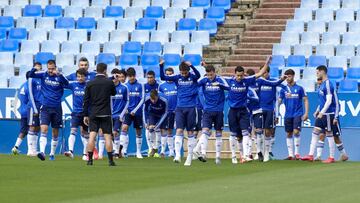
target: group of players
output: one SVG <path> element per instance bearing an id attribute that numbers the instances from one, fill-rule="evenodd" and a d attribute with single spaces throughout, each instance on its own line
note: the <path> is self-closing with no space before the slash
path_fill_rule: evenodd
<path id="1" fill-rule="evenodd" d="M 286 141 L 289 154 L 286 160 L 319 160 L 324 146 L 325 134 L 329 141 L 330 155 L 324 163 L 334 163 L 335 143 L 341 154 L 341 160 L 345 161 L 349 158 L 339 137 L 341 133 L 338 120 L 339 104 L 335 89 L 327 78 L 327 69 L 324 65 L 317 67 L 319 106 L 315 114 L 316 119 L 311 142 L 309 156 L 300 157 L 300 136 L 302 121 L 307 120 L 309 111 L 307 98 L 305 90 L 294 81 L 295 72 L 289 68 L 279 80 L 269 79 L 269 58 L 264 66 L 256 73 L 251 69 L 245 70 L 239 66 L 235 68 L 233 77 L 222 77 L 216 74 L 215 68 L 210 65 L 205 65 L 205 75 L 201 75 L 197 69 L 188 62 L 182 62 L 179 66 L 179 74 L 174 74 L 174 68 L 169 67 L 165 68 L 163 62 L 159 64 L 161 84 L 157 82 L 155 72 L 150 70 L 146 74 L 147 80 L 145 84 L 139 82 L 134 67 L 126 70 L 113 69 L 109 78 L 114 83 L 116 90 L 116 95 L 111 98 L 112 116 L 112 124 L 113 154 L 115 158 L 126 157 L 129 143 L 129 126 L 134 125 L 136 140 L 136 158 L 143 158 L 141 151 L 142 145 L 142 129 L 145 128 L 145 134 L 150 157 L 165 157 L 165 151 L 168 147 L 170 157 L 174 157 L 174 162 L 181 163 L 181 153 L 185 129 L 187 136 L 187 156 L 184 166 L 190 166 L 193 159 L 198 159 L 203 162 L 207 162 L 206 155 L 209 137 L 213 128 L 215 132 L 216 165 L 221 163 L 222 139 L 224 123 L 224 103 L 228 102 L 229 107 L 228 117 L 230 133 L 229 140 L 233 164 L 237 164 L 236 147 L 240 152 L 240 163 L 256 160 L 266 162 L 272 159 L 272 149 L 275 137 L 275 128 L 279 106 L 282 102 L 286 107 L 285 120 Z M 73 158 L 75 141 L 79 128 L 83 147 L 83 160 L 89 160 L 87 148 L 89 140 L 88 127 L 84 121 L 84 111 L 92 111 L 83 107 L 83 101 L 87 82 L 93 80 L 98 73 L 89 71 L 89 64 L 87 58 L 81 58 L 78 63 L 78 70 L 74 73 L 65 77 L 58 71 L 54 60 L 49 60 L 47 64 L 47 71 L 41 71 L 41 64 L 35 63 L 33 69 L 26 74 L 28 80 L 19 88 L 18 97 L 21 103 L 19 110 L 21 117 L 21 131 L 11 152 L 18 154 L 18 149 L 23 139 L 27 134 L 28 154 L 45 160 L 45 150 L 47 143 L 48 125 L 52 126 L 52 136 L 49 160 L 53 160 L 58 143 L 59 130 L 62 126 L 62 116 L 61 99 L 63 95 L 64 89 L 71 89 L 73 97 L 73 108 L 71 116 L 71 130 L 68 140 L 68 150 L 64 155 Z M 105 143 L 101 128 L 98 133 L 98 152 L 91 153 L 95 159 L 102 159 Z M 253 145 L 256 145 L 256 155 L 252 157 Z M 40 151 L 37 150 L 38 137 L 40 133 L 39 141 Z M 314 152 L 317 147 L 317 157 L 314 157 Z M 225 90 L 229 94 L 225 98 Z M 287 85 L 282 84 L 286 79 Z M 97 64 L 102 66 L 106 64 Z"/>

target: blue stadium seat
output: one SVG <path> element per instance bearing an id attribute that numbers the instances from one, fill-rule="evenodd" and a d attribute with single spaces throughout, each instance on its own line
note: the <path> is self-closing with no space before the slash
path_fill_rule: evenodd
<path id="1" fill-rule="evenodd" d="M 99 30 L 103 30 L 109 32 L 113 31 L 114 29 L 115 31 L 116 25 L 116 19 L 114 18 L 100 18 L 97 22 L 97 29 Z"/>
<path id="2" fill-rule="evenodd" d="M 141 65 L 143 66 L 144 70 L 147 70 L 148 67 L 157 67 L 159 66 L 160 56 L 159 56 L 155 54 L 143 54 L 141 57 Z"/>
<path id="3" fill-rule="evenodd" d="M 62 7 L 59 5 L 47 5 L 44 10 L 44 17 L 55 17 L 55 18 L 63 16 L 62 15 Z"/>
<path id="4" fill-rule="evenodd" d="M 346 79 L 350 79 L 358 81 L 359 84 L 360 82 L 360 68 L 356 67 L 357 68 L 348 68 L 347 70 L 347 74 Z"/>
<path id="5" fill-rule="evenodd" d="M 138 56 L 133 54 L 123 54 L 120 56 L 119 63 L 122 68 L 130 66 L 134 66 L 138 65 Z"/>
<path id="6" fill-rule="evenodd" d="M 159 6 L 163 8 L 164 9 L 168 8 L 170 5 L 170 0 L 152 0 L 151 3 L 152 6 Z"/>
<path id="7" fill-rule="evenodd" d="M 198 30 L 205 30 L 209 31 L 210 35 L 213 36 L 217 33 L 217 24 L 215 20 L 209 19 L 201 19 L 199 22 Z"/>
<path id="8" fill-rule="evenodd" d="M 334 19 L 333 10 L 325 8 L 320 8 L 322 9 L 317 9 L 316 12 L 315 16 L 315 20 L 323 21 L 327 22 L 335 20 Z"/>
<path id="9" fill-rule="evenodd" d="M 354 56 L 350 58 L 350 66 L 348 67 L 360 67 L 360 56 Z M 359 48 L 358 51 L 360 51 Z"/>
<path id="10" fill-rule="evenodd" d="M 301 8 L 296 8 L 295 11 L 294 16 L 294 20 L 300 20 L 306 22 L 312 21 L 312 15 L 313 17 L 312 11 L 311 9 Z"/>
<path id="11" fill-rule="evenodd" d="M 103 18 L 103 9 L 101 7 L 91 6 L 92 7 L 87 7 L 85 8 L 84 17 L 91 17 L 95 19 L 96 21 L 100 19 L 101 18 Z"/>
<path id="12" fill-rule="evenodd" d="M 341 80 L 339 84 L 338 92 L 341 93 L 357 93 L 358 91 L 358 82 L 355 80 L 349 80 L 345 79 L 347 80 Z"/>
<path id="13" fill-rule="evenodd" d="M 152 18 L 140 18 L 138 21 L 137 25 L 137 29 L 140 30 L 155 30 L 156 28 L 156 20 Z"/>
<path id="14" fill-rule="evenodd" d="M 113 53 L 117 56 L 120 56 L 121 54 L 121 49 L 122 43 L 120 42 L 105 42 L 103 48 L 103 53 Z"/>
<path id="15" fill-rule="evenodd" d="M 0 41 L 2 39 L 6 39 L 7 37 L 7 33 L 6 29 L 0 29 Z"/>
<path id="16" fill-rule="evenodd" d="M 63 7 L 64 8 L 68 6 L 69 6 L 69 1 L 67 0 L 51 0 L 51 4 L 54 5 L 59 5 Z"/>
<path id="17" fill-rule="evenodd" d="M 0 43 L 0 52 L 18 52 L 19 48 L 19 42 L 16 40 L 8 39 L 4 39 L 6 40 L 1 40 Z"/>
<path id="18" fill-rule="evenodd" d="M 107 6 L 104 12 L 104 17 L 122 18 L 123 18 L 124 15 L 124 11 L 122 7 L 120 6 Z"/>
<path id="19" fill-rule="evenodd" d="M 153 42 L 160 42 L 162 45 L 169 42 L 169 33 L 166 31 L 152 31 L 151 34 L 150 41 Z"/>
<path id="20" fill-rule="evenodd" d="M 47 64 L 48 60 L 55 60 L 55 57 L 53 53 L 49 52 L 38 52 L 35 56 L 35 62 L 38 62 L 42 64 L 42 65 Z"/>
<path id="21" fill-rule="evenodd" d="M 196 30 L 196 20 L 194 19 L 186 18 L 182 18 L 184 19 L 180 19 L 178 23 L 178 30 L 183 30 L 192 31 Z"/>
<path id="22" fill-rule="evenodd" d="M 305 56 L 299 55 L 290 55 L 287 60 L 287 67 L 305 67 L 306 61 Z"/>
<path id="23" fill-rule="evenodd" d="M 150 6 L 145 9 L 145 17 L 148 18 L 163 18 L 163 16 L 164 12 L 162 7 L 158 6 Z"/>
<path id="24" fill-rule="evenodd" d="M 10 52 L 0 52 L 0 59 L 1 63 L 0 65 L 12 65 L 14 60 L 14 54 Z M 0 70 L 0 74 L 2 73 Z M 1 45 L 1 41 L 0 43 Z"/>
<path id="25" fill-rule="evenodd" d="M 131 32 L 135 30 L 135 19 L 129 18 L 125 18 L 121 19 L 118 19 L 117 22 L 117 30 Z"/>
<path id="26" fill-rule="evenodd" d="M 333 45 L 331 44 L 320 44 L 322 45 L 317 45 L 316 48 L 316 55 L 325 56 L 327 58 L 333 57 L 334 55 L 334 50 L 335 50 Z"/>
<path id="27" fill-rule="evenodd" d="M 27 32 L 26 28 L 13 28 L 11 29 L 10 30 L 8 36 L 9 39 L 20 40 L 26 40 L 27 38 Z"/>
<path id="28" fill-rule="evenodd" d="M 69 6 L 64 9 L 64 17 L 72 17 L 76 20 L 81 17 L 83 17 L 83 9 L 81 7 L 73 6 Z"/>
<path id="29" fill-rule="evenodd" d="M 6 6 L 2 9 L 4 10 L 3 15 L 4 16 L 11 16 L 15 19 L 17 19 L 21 17 L 22 17 L 22 8 L 21 6 L 9 5 L 10 6 Z"/>
<path id="30" fill-rule="evenodd" d="M 165 10 L 165 18 L 168 19 L 176 19 L 174 20 L 178 21 L 182 18 L 184 17 L 183 9 L 182 8 L 170 7 Z"/>
<path id="31" fill-rule="evenodd" d="M 340 67 L 344 69 L 345 71 L 347 68 L 347 57 L 339 56 L 332 56 L 334 57 L 330 57 L 329 60 L 328 66 L 331 67 Z"/>
<path id="32" fill-rule="evenodd" d="M 204 46 L 208 46 L 210 43 L 210 36 L 208 31 L 194 31 L 193 33 L 192 31 L 191 39 L 191 43 L 199 43 L 203 45 Z"/>
<path id="33" fill-rule="evenodd" d="M 327 61 L 325 56 L 321 56 L 313 55 L 309 57 L 308 62 L 308 67 L 316 67 L 321 65 L 325 65 L 325 66 L 327 65 Z"/>
<path id="34" fill-rule="evenodd" d="M 342 0 L 342 8 L 350 8 L 354 9 L 355 8 L 359 8 L 360 6 L 360 1 L 348 0 Z"/>
<path id="35" fill-rule="evenodd" d="M 23 11 L 23 16 L 28 17 L 41 17 L 42 15 L 42 9 L 40 5 L 26 5 Z"/>
<path id="36" fill-rule="evenodd" d="M 186 10 L 189 6 L 190 4 L 190 0 L 172 0 L 172 7 L 184 9 L 182 10 Z"/>
<path id="37" fill-rule="evenodd" d="M 314 67 L 308 67 L 304 69 L 303 72 L 303 77 L 302 79 L 315 82 L 317 79 L 316 72 L 316 68 Z"/>
<path id="38" fill-rule="evenodd" d="M 210 7 L 210 0 L 192 0 L 191 5 L 191 7 L 204 7 L 202 8 L 206 9 Z"/>
<path id="39" fill-rule="evenodd" d="M 339 21 L 343 21 L 347 22 L 354 21 L 354 10 L 352 9 L 356 8 L 360 8 L 359 7 L 355 7 L 353 8 L 343 8 L 336 11 L 336 20 Z"/>
<path id="40" fill-rule="evenodd" d="M 192 62 L 190 63 L 194 66 L 199 66 L 201 63 L 202 57 L 198 54 L 188 54 L 184 55 L 183 60 L 185 61 L 187 61 Z"/>
<path id="41" fill-rule="evenodd" d="M 336 32 L 342 34 L 346 32 L 347 32 L 347 23 L 344 21 L 330 21 L 328 25 L 328 32 Z"/>
<path id="42" fill-rule="evenodd" d="M 13 27 L 14 27 L 14 18 L 10 16 L 0 16 L 0 28 L 6 29 L 8 30 Z"/>
<path id="43" fill-rule="evenodd" d="M 336 81 L 337 83 L 344 79 L 344 72 L 343 68 L 339 67 L 329 67 L 328 70 L 328 76 L 329 80 Z"/>
<path id="44" fill-rule="evenodd" d="M 301 3 L 301 8 L 305 8 L 311 10 L 317 10 L 315 9 L 319 8 L 319 1 L 309 0 L 302 0 Z"/>
<path id="45" fill-rule="evenodd" d="M 218 24 L 222 24 L 225 20 L 225 10 L 223 8 L 217 7 L 211 7 L 207 10 L 206 14 L 206 18 L 215 20 Z"/>
<path id="46" fill-rule="evenodd" d="M 284 29 L 288 32 L 296 32 L 300 33 L 304 32 L 304 21 L 300 20 L 288 20 L 286 24 L 286 29 Z"/>
<path id="47" fill-rule="evenodd" d="M 340 0 L 322 0 L 322 8 L 328 8 L 326 9 L 336 10 L 340 8 Z"/>
<path id="48" fill-rule="evenodd" d="M 278 79 L 280 75 L 280 71 L 278 66 L 270 66 L 270 73 L 269 71 L 270 78 L 274 79 Z"/>
<path id="49" fill-rule="evenodd" d="M 96 62 L 97 64 L 102 63 L 104 63 L 108 65 L 109 66 L 115 66 L 116 64 L 115 55 L 112 53 L 100 53 L 96 58 Z"/>
<path id="50" fill-rule="evenodd" d="M 131 41 L 127 41 L 129 42 L 125 42 L 123 46 L 123 50 L 122 53 L 125 54 L 130 54 L 139 55 L 137 56 L 141 55 L 141 43 L 139 42 Z"/>
<path id="51" fill-rule="evenodd" d="M 273 47 L 272 51 L 272 55 L 283 55 L 286 59 L 290 54 L 291 56 L 291 46 L 287 44 L 274 44 Z"/>
<path id="52" fill-rule="evenodd" d="M 220 7 L 226 9 L 224 10 L 229 10 L 231 7 L 231 0 L 212 0 L 212 7 Z"/>
<path id="53" fill-rule="evenodd" d="M 269 63 L 270 68 L 279 68 L 277 69 L 284 67 L 285 65 L 285 59 L 283 55 L 273 55 L 271 60 L 270 65 Z"/>
<path id="54" fill-rule="evenodd" d="M 328 32 L 326 32 L 322 34 L 322 42 L 321 42 L 322 44 L 335 45 L 339 45 L 340 43 L 340 34 L 338 33 Z"/>
<path id="55" fill-rule="evenodd" d="M 145 42 L 143 49 L 143 54 L 152 54 L 161 55 L 162 49 L 162 48 L 161 44 L 162 43 L 154 41 L 156 42 Z"/>
<path id="56" fill-rule="evenodd" d="M 185 19 L 186 18 L 192 18 L 196 20 L 198 22 L 202 19 L 204 18 L 204 9 L 201 7 L 189 7 L 186 11 Z"/>
<path id="57" fill-rule="evenodd" d="M 146 67 L 145 71 L 147 72 L 152 71 L 155 73 L 155 78 L 158 79 L 160 78 L 160 69 L 158 65 L 154 66 L 152 66 Z"/>
<path id="58" fill-rule="evenodd" d="M 87 29 L 89 33 L 92 29 L 95 29 L 96 23 L 95 19 L 90 17 L 82 17 L 78 19 L 76 28 L 79 29 Z"/>
<path id="59" fill-rule="evenodd" d="M 316 32 L 321 33 L 326 32 L 326 23 L 325 21 L 315 20 L 313 21 L 309 21 L 307 27 L 307 32 Z"/>
<path id="60" fill-rule="evenodd" d="M 181 62 L 181 58 L 179 54 L 164 54 L 163 59 L 164 59 L 164 63 L 165 67 L 178 67 L 178 66 Z"/>
<path id="61" fill-rule="evenodd" d="M 75 29 L 75 22 L 74 18 L 70 17 L 61 17 L 56 20 L 56 28 L 59 29 Z"/>
<path id="62" fill-rule="evenodd" d="M 305 44 L 314 46 L 319 44 L 320 38 L 319 33 L 313 32 L 304 32 L 303 34 L 302 32 L 301 39 L 301 44 Z"/>
<path id="63" fill-rule="evenodd" d="M 294 55 L 303 55 L 307 58 L 309 58 L 312 54 L 313 49 L 312 45 L 306 44 L 298 44 L 294 45 Z"/>

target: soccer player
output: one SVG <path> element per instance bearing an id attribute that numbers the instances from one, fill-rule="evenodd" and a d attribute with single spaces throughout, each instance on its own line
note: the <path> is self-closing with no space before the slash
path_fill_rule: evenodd
<path id="1" fill-rule="evenodd" d="M 189 166 L 191 165 L 193 149 L 196 141 L 194 136 L 193 131 L 196 125 L 196 97 L 198 93 L 198 85 L 197 81 L 200 77 L 200 74 L 198 70 L 188 62 L 182 62 L 179 66 L 180 74 L 172 76 L 168 76 L 164 74 L 164 61 L 160 61 L 160 76 L 161 80 L 168 81 L 174 81 L 178 89 L 177 106 L 175 112 L 176 127 L 177 127 L 175 139 L 175 154 L 174 163 L 181 163 L 181 149 L 183 140 L 184 132 L 185 127 L 188 134 L 188 155 L 184 165 Z M 190 73 L 190 67 L 195 73 Z"/>
<path id="2" fill-rule="evenodd" d="M 49 60 L 47 63 L 47 72 L 36 72 L 36 69 L 34 67 L 30 72 L 29 77 L 34 78 L 41 78 L 41 90 L 43 97 L 42 101 L 42 105 L 40 109 L 40 123 L 41 127 L 40 148 L 40 152 L 37 157 L 43 161 L 45 160 L 45 151 L 47 140 L 48 127 L 51 123 L 52 130 L 52 134 L 51 149 L 49 159 L 51 160 L 55 160 L 55 153 L 58 143 L 58 138 L 59 130 L 62 126 L 62 114 L 61 99 L 63 95 L 64 91 L 64 87 L 68 86 L 69 82 L 57 69 L 56 64 L 54 60 Z"/>
<path id="3" fill-rule="evenodd" d="M 196 126 L 194 132 L 194 136 L 200 139 L 201 138 L 202 130 L 202 123 L 203 111 L 204 97 L 202 88 L 198 88 L 198 93 L 196 101 L 196 113 L 197 111 Z M 198 141 L 193 151 L 193 160 L 200 159 L 200 161 L 206 161 L 206 159 L 203 159 L 202 155 L 201 154 L 202 142 Z M 200 137 L 199 135 L 200 133 Z"/>
<path id="4" fill-rule="evenodd" d="M 129 93 L 129 103 L 127 111 L 122 127 L 121 136 L 125 136 L 125 140 L 128 140 L 128 130 L 129 126 L 133 123 L 133 125 L 136 131 L 136 146 L 137 150 L 136 155 L 137 158 L 142 159 L 143 157 L 141 153 L 142 141 L 142 134 L 141 132 L 143 127 L 142 108 L 143 102 L 144 104 L 145 90 L 144 85 L 138 82 L 136 78 L 136 72 L 134 68 L 128 68 L 127 72 L 128 82 L 126 83 Z M 127 153 L 128 142 L 125 142 L 123 147 L 124 155 L 125 157 Z"/>
<path id="5" fill-rule="evenodd" d="M 116 95 L 112 97 L 111 102 L 112 100 L 112 115 L 113 127 L 114 145 L 113 145 L 115 157 L 116 159 L 120 157 L 120 152 L 121 144 L 120 135 L 119 133 L 121 129 L 125 114 L 128 108 L 129 102 L 129 96 L 127 86 L 120 81 L 125 81 L 126 77 L 126 72 L 121 72 L 118 68 L 114 68 L 111 73 L 113 76 L 113 81 L 115 85 L 116 91 Z M 124 143 L 125 141 L 126 140 L 121 141 Z"/>
<path id="6" fill-rule="evenodd" d="M 169 156 L 172 157 L 174 156 L 174 141 L 173 134 L 175 119 L 175 111 L 177 103 L 177 87 L 173 81 L 165 81 L 165 82 L 159 85 L 159 92 L 164 95 L 168 102 L 168 109 L 167 116 L 161 126 L 160 125 L 161 131 L 161 151 L 160 155 L 161 157 L 165 157 L 165 153 L 166 145 L 167 143 L 169 150 Z M 173 75 L 174 73 L 174 69 L 170 67 L 165 70 L 165 74 L 169 76 Z"/>
<path id="7" fill-rule="evenodd" d="M 313 129 L 311 142 L 310 147 L 309 155 L 302 158 L 302 160 L 310 161 L 314 161 L 314 154 L 317 142 L 318 142 L 320 133 L 324 130 L 327 138 L 328 138 L 330 157 L 322 163 L 334 163 L 335 161 L 334 157 L 335 151 L 335 145 L 333 133 L 333 129 L 335 128 L 338 123 L 338 118 L 339 108 L 337 95 L 334 87 L 327 77 L 327 67 L 322 65 L 316 68 L 317 72 L 317 77 L 322 80 L 322 82 L 318 90 L 318 99 L 319 105 L 314 115 L 316 117 L 314 129 Z"/>
<path id="8" fill-rule="evenodd" d="M 83 155 L 82 159 L 86 161 L 88 160 L 87 153 L 87 147 L 89 136 L 88 132 L 88 128 L 83 121 L 83 98 L 85 93 L 86 81 L 86 75 L 87 73 L 85 69 L 78 69 L 76 72 L 77 77 L 77 81 L 70 81 L 68 86 L 66 88 L 72 90 L 73 100 L 73 109 L 71 115 L 71 129 L 70 134 L 68 140 L 68 151 L 64 152 L 65 156 L 72 158 L 74 157 L 73 152 L 76 139 L 76 135 L 78 131 L 78 128 L 80 128 L 81 140 L 83 144 Z"/>
<path id="9" fill-rule="evenodd" d="M 89 72 L 89 62 L 87 58 L 85 57 L 81 57 L 79 60 L 78 65 L 78 69 L 84 69 L 86 73 L 86 81 L 89 81 L 94 79 L 96 75 L 96 72 L 94 71 Z M 75 81 L 77 80 L 77 76 L 76 72 L 73 73 L 65 77 L 70 81 Z"/>
<path id="10" fill-rule="evenodd" d="M 288 156 L 285 160 L 300 160 L 300 135 L 302 122 L 308 119 L 309 106 L 307 97 L 306 92 L 303 87 L 297 84 L 294 80 L 295 72 L 291 69 L 287 69 L 284 74 L 287 76 L 287 86 L 280 91 L 280 95 L 278 100 L 278 104 L 284 103 L 286 111 L 284 116 L 285 120 L 285 129 L 287 136 L 286 140 L 288 151 Z M 295 157 L 294 154 L 294 144 L 295 146 Z"/>

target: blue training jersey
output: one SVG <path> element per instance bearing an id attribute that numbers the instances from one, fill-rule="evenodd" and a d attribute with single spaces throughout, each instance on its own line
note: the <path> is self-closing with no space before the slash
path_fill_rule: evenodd
<path id="1" fill-rule="evenodd" d="M 28 92 L 28 82 L 26 82 L 21 85 L 19 90 L 18 91 L 18 95 L 17 93 L 18 100 L 20 103 L 20 105 L 18 109 L 17 109 L 20 114 L 21 118 L 27 118 L 28 104 L 29 100 L 28 99 L 29 90 Z"/>
<path id="2" fill-rule="evenodd" d="M 93 80 L 96 76 L 96 72 L 94 71 L 90 71 L 92 72 L 87 72 L 86 77 L 86 82 Z M 77 81 L 77 77 L 76 72 L 73 73 L 65 77 L 70 81 Z"/>
<path id="3" fill-rule="evenodd" d="M 191 73 L 186 77 L 181 76 L 180 74 L 173 76 L 166 76 L 164 73 L 164 69 L 163 65 L 160 65 L 160 76 L 161 80 L 168 81 L 174 81 L 178 89 L 177 106 L 178 107 L 196 107 L 196 99 L 198 92 L 198 85 L 197 81 L 200 77 L 200 73 L 199 72 L 194 66 L 190 66 L 192 70 L 193 70 L 195 74 Z"/>
<path id="4" fill-rule="evenodd" d="M 162 93 L 167 100 L 168 102 L 168 111 L 170 112 L 174 112 L 176 108 L 177 104 L 177 87 L 174 82 L 171 82 L 167 81 L 159 85 L 159 92 Z"/>
<path id="5" fill-rule="evenodd" d="M 29 102 L 28 103 L 28 108 L 32 110 L 34 114 L 39 114 L 40 110 L 39 108 L 40 108 L 43 98 L 42 91 L 41 92 L 42 86 L 41 79 L 37 78 L 28 78 L 28 83 L 27 81 L 28 89 L 28 93 L 29 91 L 28 98 Z"/>
<path id="6" fill-rule="evenodd" d="M 212 80 L 210 80 L 210 79 L 206 77 L 200 80 L 198 83 L 203 92 L 204 101 L 203 110 L 208 111 L 223 111 L 224 107 L 225 99 L 225 91 L 228 87 L 228 85 L 226 81 L 222 78 L 218 76 L 217 76 Z M 219 83 L 215 86 L 214 83 Z"/>
<path id="7" fill-rule="evenodd" d="M 237 81 L 234 77 L 230 79 L 226 79 L 227 82 L 229 87 L 228 89 L 229 91 L 227 99 L 230 107 L 233 108 L 237 108 L 246 107 L 247 105 L 247 98 L 248 90 L 249 86 L 254 84 L 256 80 L 255 76 L 249 76 L 251 77 L 246 77 L 239 81 Z"/>
<path id="8" fill-rule="evenodd" d="M 284 81 L 282 80 L 276 80 L 270 79 L 258 78 L 256 81 L 257 84 L 256 84 L 259 88 L 259 94 L 258 94 L 260 102 L 260 106 L 262 110 L 270 111 L 274 111 L 275 110 L 276 94 L 276 86 L 278 86 Z"/>
<path id="9" fill-rule="evenodd" d="M 247 107 L 250 112 L 250 113 L 254 114 L 261 113 L 262 111 L 260 107 L 259 98 L 257 93 L 254 88 L 249 87 L 248 89 L 247 98 Z"/>
<path id="10" fill-rule="evenodd" d="M 80 83 L 77 81 L 71 81 L 67 87 L 65 87 L 69 89 L 72 91 L 73 99 L 73 107 L 72 112 L 75 113 L 82 113 L 83 111 L 83 100 L 85 92 L 86 82 L 82 83 Z"/>
<path id="11" fill-rule="evenodd" d="M 119 82 L 119 84 L 115 86 L 116 90 L 116 94 L 114 97 L 113 95 L 111 101 L 112 103 L 112 117 L 115 118 L 123 118 L 128 108 L 129 104 L 129 94 L 127 86 Z"/>
<path id="12" fill-rule="evenodd" d="M 155 83 L 153 84 L 145 83 L 144 86 L 145 90 L 145 94 L 147 97 L 149 93 L 150 95 L 150 91 L 154 89 L 158 90 L 159 86 L 159 85 L 155 80 Z"/>
<path id="13" fill-rule="evenodd" d="M 69 83 L 67 79 L 62 75 L 55 75 L 51 76 L 46 72 L 36 72 L 36 69 L 33 68 L 30 72 L 30 73 L 29 77 L 34 78 L 40 78 L 41 80 L 41 89 L 43 97 L 42 101 L 42 105 L 50 107 L 57 107 L 61 106 L 61 99 L 63 95 L 64 91 L 64 87 L 66 87 Z"/>
<path id="14" fill-rule="evenodd" d="M 144 89 L 144 85 L 140 83 L 137 80 L 132 84 L 128 81 L 126 84 L 127 87 L 129 92 L 129 99 L 128 112 L 130 113 L 134 113 L 137 115 L 141 115 L 141 109 L 144 102 L 145 93 Z"/>
<path id="15" fill-rule="evenodd" d="M 303 98 L 307 96 L 306 93 L 303 88 L 295 83 L 293 86 L 288 85 L 280 90 L 280 94 L 279 96 L 282 100 L 285 106 L 286 111 L 284 117 L 287 118 L 292 118 L 300 116 L 302 116 L 304 113 Z"/>
<path id="16" fill-rule="evenodd" d="M 155 116 L 157 117 L 161 117 L 160 120 L 155 128 L 158 128 L 164 120 L 166 118 L 168 110 L 168 103 L 165 97 L 159 95 L 158 99 L 154 104 L 151 100 L 149 95 L 145 99 L 143 109 L 143 117 L 144 123 L 147 123 L 149 115 Z"/>
<path id="17" fill-rule="evenodd" d="M 324 114 L 335 114 L 336 118 L 338 116 L 339 108 L 338 102 L 339 103 L 338 99 L 337 94 L 334 87 L 332 83 L 327 79 L 328 80 L 323 81 L 320 86 L 318 90 L 318 94 L 319 108 L 320 112 Z M 331 101 L 327 106 L 326 104 L 327 96 L 331 96 Z"/>

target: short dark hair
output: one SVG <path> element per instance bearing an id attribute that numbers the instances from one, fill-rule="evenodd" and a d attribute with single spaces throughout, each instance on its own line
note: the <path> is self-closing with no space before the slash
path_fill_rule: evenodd
<path id="1" fill-rule="evenodd" d="M 182 63 L 179 65 L 179 70 L 182 71 L 190 71 L 190 67 L 188 66 L 189 65 L 184 62 L 180 62 Z"/>
<path id="2" fill-rule="evenodd" d="M 130 77 L 131 76 L 135 76 L 136 74 L 136 72 L 134 68 L 131 67 L 126 70 L 128 71 L 126 71 L 128 76 Z"/>
<path id="3" fill-rule="evenodd" d="M 205 70 L 207 73 L 210 72 L 215 72 L 215 67 L 212 65 L 207 65 L 205 68 Z"/>
<path id="4" fill-rule="evenodd" d="M 244 72 L 244 68 L 241 66 L 237 66 L 235 69 L 235 73 L 238 72 Z"/>
<path id="5" fill-rule="evenodd" d="M 118 68 L 114 68 L 111 72 L 111 74 L 120 74 L 121 73 L 119 69 Z"/>
<path id="6" fill-rule="evenodd" d="M 321 71 L 325 71 L 323 72 L 327 73 L 327 67 L 323 65 L 321 65 L 317 67 L 316 70 Z"/>
<path id="7" fill-rule="evenodd" d="M 165 72 L 168 71 L 174 73 L 174 69 L 170 67 L 166 69 Z"/>
<path id="8" fill-rule="evenodd" d="M 42 66 L 43 65 L 39 62 L 35 62 L 33 65 L 33 67 L 37 66 L 38 65 Z"/>
<path id="9" fill-rule="evenodd" d="M 147 75 L 154 76 L 155 78 L 155 72 L 152 70 L 151 70 L 147 72 Z"/>
<path id="10" fill-rule="evenodd" d="M 87 58 L 85 57 L 81 57 L 79 60 L 79 62 L 89 62 Z"/>
<path id="11" fill-rule="evenodd" d="M 126 71 L 122 69 L 121 69 L 119 73 L 119 74 L 123 74 L 126 78 L 127 74 Z"/>
<path id="12" fill-rule="evenodd" d="M 255 75 L 255 71 L 254 70 L 250 68 L 251 69 L 247 69 L 246 71 L 247 75 L 251 76 L 254 75 Z"/>
<path id="13" fill-rule="evenodd" d="M 284 75 L 290 75 L 294 76 L 295 75 L 295 71 L 293 69 L 289 69 L 285 71 Z"/>
<path id="14" fill-rule="evenodd" d="M 86 76 L 87 72 L 85 69 L 79 69 L 76 71 L 76 75 L 79 75 L 77 74 L 81 75 Z"/>
<path id="15" fill-rule="evenodd" d="M 107 64 L 103 63 L 98 63 L 96 67 L 97 74 L 98 73 L 105 73 L 107 69 Z"/>
<path id="16" fill-rule="evenodd" d="M 266 68 L 266 72 L 269 73 L 270 71 L 270 67 L 268 65 Z M 260 69 L 262 68 L 261 66 Z"/>
<path id="17" fill-rule="evenodd" d="M 55 60 L 51 59 L 47 61 L 47 65 L 55 65 L 56 67 L 56 63 Z"/>
<path id="18" fill-rule="evenodd" d="M 155 99 L 155 97 L 158 97 L 158 91 L 156 89 L 152 89 L 150 92 L 150 97 L 151 99 Z"/>

